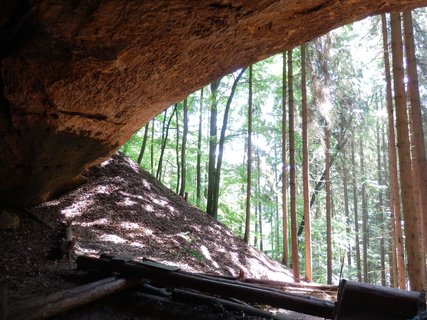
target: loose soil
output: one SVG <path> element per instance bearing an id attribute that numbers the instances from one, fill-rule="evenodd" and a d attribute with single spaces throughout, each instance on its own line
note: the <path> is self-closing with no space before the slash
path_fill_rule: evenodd
<path id="1" fill-rule="evenodd" d="M 77 271 L 74 260 L 62 259 L 54 261 L 48 259 L 49 250 L 56 245 L 64 223 L 72 221 L 73 232 L 77 242 L 74 258 L 78 255 L 98 256 L 102 253 L 131 256 L 136 259 L 149 258 L 165 264 L 177 266 L 186 271 L 223 275 L 236 276 L 244 274 L 245 277 L 286 281 L 293 281 L 290 272 L 279 263 L 268 258 L 265 254 L 246 244 L 223 225 L 195 207 L 189 204 L 173 192 L 159 183 L 148 173 L 140 169 L 138 165 L 121 154 L 117 154 L 103 163 L 90 169 L 86 174 L 87 183 L 57 199 L 29 209 L 31 213 L 15 210 L 21 220 L 19 226 L 13 230 L 0 231 L 0 274 L 8 278 L 9 299 L 11 305 L 33 298 L 76 286 L 76 280 L 81 272 Z M 123 319 L 116 315 L 111 318 Z"/>

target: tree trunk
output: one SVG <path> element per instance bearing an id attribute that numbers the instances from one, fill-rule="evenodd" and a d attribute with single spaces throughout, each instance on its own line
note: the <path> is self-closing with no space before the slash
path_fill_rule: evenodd
<path id="1" fill-rule="evenodd" d="M 366 181 L 365 164 L 363 142 L 361 138 L 359 142 L 360 144 L 360 173 L 362 177 L 361 191 L 362 203 L 362 222 L 363 244 L 363 282 L 367 283 L 369 282 L 368 271 L 368 244 L 369 240 L 368 233 L 367 217 L 368 215 L 367 210 L 368 210 L 367 206 Z"/>
<path id="2" fill-rule="evenodd" d="M 284 52 L 283 55 L 282 83 L 282 218 L 283 224 L 282 228 L 283 236 L 283 250 L 282 263 L 286 266 L 288 266 L 288 233 L 287 210 L 287 167 L 286 150 L 287 146 L 286 131 L 286 82 L 286 52 Z"/>
<path id="3" fill-rule="evenodd" d="M 254 229 L 254 247 L 257 248 L 258 246 L 258 206 L 256 203 L 255 208 L 255 212 Z M 257 187 L 256 188 L 257 190 Z"/>
<path id="4" fill-rule="evenodd" d="M 403 244 L 401 221 L 401 211 L 399 191 L 399 187 L 397 165 L 396 145 L 395 128 L 394 113 L 392 97 L 392 89 L 390 68 L 387 23 L 386 14 L 381 15 L 382 21 L 383 48 L 384 54 L 385 75 L 386 85 L 386 102 L 388 117 L 388 133 L 389 149 L 388 154 L 389 162 L 388 160 L 390 183 L 390 200 L 391 210 L 393 217 L 392 223 L 394 224 L 395 234 L 394 238 L 396 247 L 398 280 L 400 289 L 406 289 L 406 284 L 405 277 L 406 272 L 405 268 Z"/>
<path id="5" fill-rule="evenodd" d="M 400 13 L 392 13 L 391 16 L 393 71 L 393 80 L 395 96 L 396 118 L 396 126 L 398 146 L 399 163 L 402 199 L 402 204 L 404 216 L 406 241 L 405 243 L 408 260 L 408 270 L 410 286 L 411 290 L 418 291 L 422 289 L 425 283 L 424 272 L 425 266 L 420 244 L 419 221 L 415 206 L 414 195 L 414 187 L 412 179 L 412 175 L 408 123 L 404 82 L 403 57 L 401 26 Z"/>
<path id="6" fill-rule="evenodd" d="M 150 153 L 150 171 L 153 176 L 154 174 L 154 140 L 155 122 L 155 118 L 153 118 L 152 123 L 151 136 Z"/>
<path id="7" fill-rule="evenodd" d="M 180 138 L 179 119 L 179 114 L 178 109 L 175 114 L 176 118 L 176 143 L 175 147 L 176 155 L 176 159 L 177 171 L 176 169 L 177 175 L 175 193 L 178 194 L 179 192 L 180 183 L 181 179 L 181 171 L 180 152 L 180 147 L 179 149 L 180 143 Z"/>
<path id="8" fill-rule="evenodd" d="M 247 68 L 243 68 L 236 78 L 233 83 L 229 97 L 228 96 L 226 107 L 224 113 L 223 122 L 221 130 L 218 151 L 217 161 L 216 163 L 214 185 L 212 197 L 213 197 L 212 210 L 212 216 L 217 220 L 218 210 L 219 194 L 221 174 L 223 154 L 224 147 L 225 141 L 225 136 L 227 128 L 230 108 L 233 100 L 238 83 Z"/>
<path id="9" fill-rule="evenodd" d="M 217 138 L 217 107 L 218 103 L 217 98 L 219 84 L 221 79 L 219 79 L 211 83 L 211 105 L 210 114 L 209 153 L 208 176 L 208 185 L 207 204 L 206 209 L 207 213 L 213 217 L 213 194 L 215 183 L 215 176 L 216 178 L 215 169 L 216 156 Z"/>
<path id="10" fill-rule="evenodd" d="M 332 237 L 331 232 L 332 234 L 331 217 L 331 192 L 330 169 L 330 156 L 329 152 L 330 146 L 329 137 L 330 139 L 329 125 L 327 122 L 325 125 L 325 169 L 326 175 L 325 173 L 326 187 L 326 223 L 327 257 L 327 283 L 332 285 Z"/>
<path id="11" fill-rule="evenodd" d="M 181 157 L 181 182 L 179 194 L 181 197 L 185 197 L 184 196 L 186 184 L 186 147 L 187 143 L 188 127 L 188 100 L 189 99 L 185 98 L 183 104 L 183 134 L 182 138 Z"/>
<path id="12" fill-rule="evenodd" d="M 427 162 L 426 164 L 424 133 L 423 127 L 419 88 L 418 84 L 417 67 L 415 52 L 412 15 L 410 11 L 403 13 L 404 32 L 406 59 L 408 82 L 408 89 L 411 107 L 410 109 L 411 137 L 412 143 L 413 171 L 415 179 L 415 196 L 420 205 L 419 218 L 421 224 L 420 233 L 420 238 L 425 240 L 421 245 L 423 255 L 427 246 L 427 197 L 425 196 L 427 193 Z"/>
<path id="13" fill-rule="evenodd" d="M 379 220 L 381 233 L 380 242 L 380 263 L 381 285 L 386 287 L 386 281 L 385 258 L 385 232 L 384 225 L 385 223 L 384 218 L 384 214 L 383 207 L 384 209 L 383 196 L 383 192 L 381 188 L 378 191 L 378 202 L 377 209 L 379 214 L 380 222 Z M 376 125 L 376 129 L 377 151 L 377 180 L 378 186 L 382 187 L 383 183 L 382 178 L 382 171 L 383 171 L 381 159 L 381 144 L 379 122 L 377 118 Z"/>
<path id="14" fill-rule="evenodd" d="M 290 178 L 290 204 L 291 226 L 292 248 L 292 267 L 293 271 L 294 281 L 299 282 L 300 275 L 299 274 L 298 245 L 297 230 L 296 200 L 296 188 L 295 165 L 295 147 L 294 134 L 295 136 L 294 127 L 294 108 L 293 85 L 293 64 L 292 49 L 288 53 L 288 81 L 289 103 L 289 156 Z"/>
<path id="15" fill-rule="evenodd" d="M 330 168 L 332 167 L 335 161 L 340 154 L 340 152 L 345 146 L 348 140 L 346 136 L 346 133 L 349 128 L 348 126 L 343 132 L 341 140 L 336 144 L 333 152 L 331 153 L 330 151 L 330 164 Z M 326 170 L 324 170 L 321 175 L 313 189 L 309 204 L 310 208 L 311 209 L 315 203 L 317 195 L 324 187 L 326 182 L 325 177 Z M 304 230 L 304 225 L 305 221 L 304 216 L 300 223 L 298 230 L 298 236 L 302 236 L 301 235 Z"/>
<path id="16" fill-rule="evenodd" d="M 258 216 L 258 224 L 259 234 L 258 232 L 260 245 L 259 247 L 260 251 L 263 251 L 263 233 L 262 214 L 261 193 L 261 180 L 260 157 L 259 150 L 258 146 L 256 150 L 257 166 L 257 204 L 258 210 L 257 208 Z"/>
<path id="17" fill-rule="evenodd" d="M 253 102 L 253 95 L 252 91 L 253 87 L 253 83 L 252 64 L 249 68 L 249 86 L 248 109 L 248 125 L 247 148 L 247 175 L 246 198 L 246 211 L 245 224 L 244 241 L 249 244 L 250 220 L 251 186 L 251 178 L 252 170 L 251 166 L 252 162 L 252 124 Z"/>
<path id="18" fill-rule="evenodd" d="M 202 136 L 202 132 L 203 110 L 203 95 L 204 89 L 203 87 L 200 91 L 200 105 L 199 114 L 198 135 L 197 151 L 196 170 L 196 203 L 198 207 L 200 207 L 201 201 L 201 158 L 202 152 L 201 148 Z"/>
<path id="19" fill-rule="evenodd" d="M 177 111 L 177 104 L 175 104 L 166 126 L 165 123 L 167 115 L 167 110 L 165 110 L 163 126 L 163 131 L 162 138 L 163 136 L 162 142 L 161 151 L 159 159 L 158 169 L 157 172 L 156 177 L 160 182 L 161 180 L 162 168 L 164 152 L 165 152 L 167 142 L 168 138 L 170 124 L 175 112 Z"/>
<path id="20" fill-rule="evenodd" d="M 303 191 L 304 213 L 305 237 L 305 276 L 307 281 L 312 282 L 311 242 L 311 231 L 309 195 L 309 169 L 308 136 L 308 120 L 306 82 L 306 49 L 305 45 L 301 45 L 301 91 L 302 99 L 301 97 L 302 117 L 302 138 L 303 148 L 302 152 L 303 160 L 302 172 L 303 176 Z"/>
<path id="21" fill-rule="evenodd" d="M 356 176 L 357 172 L 356 171 L 355 150 L 354 141 L 355 136 L 353 133 L 353 138 L 351 143 L 352 163 L 352 185 L 353 199 L 354 221 L 355 238 L 356 254 L 356 258 L 357 278 L 360 283 L 362 281 L 361 270 L 360 245 L 359 234 L 358 209 L 358 198 L 357 196 L 358 192 Z"/>
<path id="22" fill-rule="evenodd" d="M 144 129 L 144 135 L 143 140 L 140 151 L 137 161 L 137 162 L 140 166 L 141 164 L 145 150 L 148 136 L 149 124 L 151 123 L 147 123 Z"/>
<path id="23" fill-rule="evenodd" d="M 279 255 L 280 238 L 279 233 L 280 228 L 279 209 L 279 197 L 278 192 L 276 189 L 279 184 L 278 174 L 278 170 L 274 170 L 274 186 L 271 186 L 271 192 L 275 194 L 275 255 L 274 259 L 278 259 Z M 276 141 L 277 141 L 276 137 L 275 136 L 274 143 L 274 149 L 275 163 L 278 163 L 277 158 L 278 160 L 278 154 Z M 283 259 L 283 254 L 282 257 Z"/>
<path id="24" fill-rule="evenodd" d="M 161 179 L 162 168 L 163 162 L 163 156 L 166 144 L 165 136 L 166 126 L 166 121 L 168 109 L 165 109 L 163 113 L 162 129 L 161 144 L 161 149 L 160 156 L 158 162 L 157 170 L 156 175 L 156 179 L 160 181 Z"/>
<path id="25" fill-rule="evenodd" d="M 387 224 L 384 224 L 390 226 L 388 234 L 389 234 L 389 251 L 390 285 L 394 288 L 398 288 L 398 273 L 397 266 L 396 243 L 395 219 L 394 216 L 394 208 L 391 201 L 390 190 L 386 191 L 385 198 L 385 208 L 390 207 L 390 217 Z M 385 129 L 385 125 L 382 128 L 382 161 L 385 173 L 389 172 L 388 163 L 387 157 L 388 153 L 386 141 L 386 135 L 388 136 Z M 383 178 L 388 178 L 384 174 Z"/>
<path id="26" fill-rule="evenodd" d="M 349 268 L 350 268 L 352 264 L 351 255 L 351 249 L 350 234 L 351 228 L 350 223 L 349 210 L 348 187 L 348 174 L 346 153 L 344 149 L 342 155 L 343 159 L 342 161 L 341 168 L 343 183 L 344 207 L 344 211 L 346 222 L 346 232 L 347 246 L 346 244 L 347 250 L 347 264 Z"/>

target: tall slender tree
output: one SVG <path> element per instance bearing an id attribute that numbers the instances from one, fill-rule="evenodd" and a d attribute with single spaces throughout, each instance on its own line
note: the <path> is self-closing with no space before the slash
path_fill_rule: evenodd
<path id="1" fill-rule="evenodd" d="M 419 230 L 419 218 L 416 212 L 414 194 L 414 188 L 412 176 L 408 123 L 404 82 L 403 55 L 402 41 L 401 22 L 400 13 L 391 13 L 393 71 L 393 81 L 395 96 L 396 120 L 397 141 L 399 160 L 399 173 L 401 184 L 402 203 L 405 226 L 405 232 L 406 240 L 405 244 L 408 260 L 408 270 L 410 286 L 411 290 L 417 291 L 422 290 L 425 283 L 424 273 L 425 265 L 420 245 L 421 242 Z"/>
<path id="2" fill-rule="evenodd" d="M 327 283 L 332 285 L 332 234 L 331 211 L 331 191 L 330 168 L 330 133 L 329 124 L 327 120 L 325 123 L 325 171 L 326 203 L 326 227 L 327 249 Z"/>
<path id="3" fill-rule="evenodd" d="M 240 80 L 246 69 L 247 68 L 243 68 L 234 80 L 231 90 L 230 94 L 227 100 L 225 111 L 224 110 L 223 123 L 221 129 L 219 144 L 218 149 L 218 154 L 216 162 L 215 171 L 215 182 L 212 195 L 213 199 L 212 204 L 212 216 L 217 220 L 218 210 L 219 194 L 221 175 L 222 166 L 223 158 L 223 153 L 226 135 L 227 126 L 228 122 L 230 109 L 236 90 L 238 84 Z"/>
<path id="4" fill-rule="evenodd" d="M 211 92 L 210 118 L 209 135 L 209 152 L 208 175 L 207 207 L 206 209 L 207 213 L 213 217 L 213 194 L 215 183 L 215 176 L 216 178 L 215 169 L 216 158 L 217 138 L 217 113 L 218 103 L 217 99 L 218 91 L 221 79 L 218 79 L 210 84 Z"/>
<path id="5" fill-rule="evenodd" d="M 151 136 L 150 153 L 150 171 L 153 176 L 154 174 L 154 143 L 155 121 L 156 121 L 154 117 L 152 120 L 151 132 Z"/>
<path id="6" fill-rule="evenodd" d="M 411 138 L 412 144 L 413 169 L 416 188 L 414 189 L 416 199 L 419 203 L 420 207 L 419 214 L 419 218 L 422 227 L 420 231 L 421 237 L 424 241 L 422 244 L 422 253 L 427 247 L 427 196 L 423 196 L 427 194 L 427 165 L 425 153 L 425 146 L 419 89 L 417 71 L 417 65 L 415 53 L 415 48 L 413 30 L 413 21 L 411 11 L 405 11 L 403 15 L 406 61 L 408 81 L 408 90 L 411 108 L 410 109 Z"/>
<path id="7" fill-rule="evenodd" d="M 309 188 L 309 169 L 308 136 L 308 112 L 306 84 L 306 49 L 305 45 L 301 45 L 301 91 L 302 123 L 302 138 L 303 172 L 303 191 L 304 213 L 305 237 L 305 276 L 307 281 L 312 281 L 311 237 L 311 232 Z"/>
<path id="8" fill-rule="evenodd" d="M 199 208 L 201 204 L 201 167 L 202 145 L 202 134 L 203 112 L 203 99 L 204 89 L 203 87 L 200 91 L 200 102 L 199 113 L 198 134 L 197 150 L 196 171 L 196 203 Z"/>
<path id="9" fill-rule="evenodd" d="M 144 130 L 143 142 L 142 143 L 139 155 L 138 156 L 137 162 L 140 166 L 141 164 L 145 150 L 148 137 L 149 126 L 150 122 L 148 122 L 145 127 Z"/>
<path id="10" fill-rule="evenodd" d="M 180 158 L 181 160 L 180 153 L 180 130 L 179 115 L 179 111 L 177 106 L 177 109 L 175 113 L 176 131 L 175 149 L 176 159 L 176 182 L 175 193 L 178 194 L 179 192 L 181 177 L 181 163 Z"/>
<path id="11" fill-rule="evenodd" d="M 292 248 L 292 266 L 294 281 L 299 282 L 300 275 L 299 274 L 298 240 L 297 235 L 297 225 L 296 202 L 296 188 L 295 165 L 295 143 L 294 120 L 294 105 L 293 82 L 293 54 L 291 49 L 288 53 L 288 79 L 289 111 L 288 116 L 289 120 L 289 156 L 290 190 L 290 206 L 291 226 Z"/>
<path id="12" fill-rule="evenodd" d="M 363 282 L 367 283 L 369 282 L 368 271 L 368 248 L 369 244 L 368 229 L 368 204 L 366 190 L 366 180 L 365 163 L 365 159 L 364 148 L 362 139 L 360 139 L 359 142 L 360 147 L 359 151 L 360 157 L 360 172 L 362 176 L 361 188 L 362 208 L 362 235 L 363 241 L 362 243 L 363 255 L 362 259 L 363 263 Z"/>
<path id="13" fill-rule="evenodd" d="M 288 234 L 287 201 L 287 143 L 286 126 L 287 122 L 286 101 L 287 101 L 286 96 L 287 88 L 286 83 L 287 79 L 286 64 L 286 52 L 284 52 L 282 58 L 283 56 L 282 82 L 282 214 L 283 250 L 282 263 L 286 266 L 288 266 Z"/>
<path id="14" fill-rule="evenodd" d="M 163 163 L 163 158 L 164 152 L 166 145 L 165 132 L 166 134 L 166 122 L 168 109 L 165 109 L 163 113 L 162 128 L 161 145 L 160 156 L 158 162 L 157 170 L 156 173 L 156 177 L 159 181 L 161 180 L 161 176 Z"/>
<path id="15" fill-rule="evenodd" d="M 376 127 L 377 153 L 377 182 L 379 186 L 383 186 L 382 175 L 382 171 L 383 171 L 381 159 L 382 159 L 381 154 L 380 124 L 377 118 Z M 386 281 L 385 258 L 385 237 L 383 236 L 380 239 L 380 263 L 381 267 L 380 271 L 381 277 L 381 285 L 386 287 Z M 383 192 L 380 187 L 378 191 L 378 195 L 377 210 L 379 215 L 380 225 L 381 234 L 385 236 L 385 232 L 384 223 L 385 225 L 383 209 L 384 205 L 383 200 Z"/>
<path id="16" fill-rule="evenodd" d="M 357 178 L 356 180 L 357 174 L 357 170 L 355 156 L 355 145 L 354 147 L 355 141 L 354 133 L 353 135 L 351 145 L 352 169 L 352 183 L 353 203 L 354 225 L 355 236 L 356 258 L 357 279 L 360 283 L 362 281 L 361 268 L 360 242 L 359 234 L 358 203 L 358 197 Z"/>
<path id="17" fill-rule="evenodd" d="M 177 104 L 175 104 L 171 114 L 167 123 L 166 125 L 167 112 L 167 108 L 165 111 L 164 116 L 163 128 L 162 139 L 161 151 L 158 163 L 158 167 L 156 175 L 156 178 L 161 182 L 163 170 L 162 172 L 164 152 L 166 152 L 165 151 L 168 138 L 170 124 L 175 112 L 177 108 Z"/>
<path id="18" fill-rule="evenodd" d="M 246 209 L 245 224 L 244 241 L 249 244 L 250 220 L 250 215 L 251 209 L 250 211 L 251 197 L 251 185 L 252 163 L 252 125 L 253 103 L 253 69 L 251 64 L 249 67 L 249 84 L 248 107 L 248 124 L 247 147 L 247 174 L 246 197 Z"/>
<path id="19" fill-rule="evenodd" d="M 184 198 L 186 183 L 186 150 L 188 130 L 188 100 L 189 99 L 185 98 L 183 104 L 183 133 L 182 137 L 181 156 L 181 179 L 179 195 Z"/>
<path id="20" fill-rule="evenodd" d="M 395 232 L 394 236 L 396 248 L 398 281 L 400 289 L 405 289 L 406 285 L 405 277 L 406 271 L 405 269 L 402 231 L 401 220 L 401 209 L 399 191 L 396 148 L 395 125 L 393 104 L 392 95 L 392 85 L 390 68 L 389 51 L 387 24 L 387 19 L 385 14 L 381 15 L 384 59 L 386 90 L 386 103 L 388 119 L 388 139 L 389 143 L 388 148 L 388 163 L 390 183 L 390 206 L 391 214 L 393 218 L 392 223 L 394 224 L 393 228 Z"/>

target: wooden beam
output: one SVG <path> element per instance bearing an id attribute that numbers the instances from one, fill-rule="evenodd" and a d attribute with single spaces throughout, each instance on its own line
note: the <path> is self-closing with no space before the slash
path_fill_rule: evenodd
<path id="1" fill-rule="evenodd" d="M 99 259 L 91 257 L 79 256 L 77 260 L 78 269 L 89 270 L 96 270 L 110 272 L 118 272 L 124 276 L 149 278 L 152 284 L 164 287 L 170 287 L 189 288 L 221 296 L 226 298 L 231 297 L 250 303 L 254 303 L 263 304 L 303 313 L 331 319 L 334 309 L 334 303 L 316 298 L 293 294 L 252 284 L 241 283 L 237 281 L 222 279 L 222 280 L 206 275 L 203 276 L 181 271 L 171 270 L 164 268 L 158 268 L 152 263 L 149 265 L 143 263 L 111 261 L 107 259 Z"/>
<path id="2" fill-rule="evenodd" d="M 33 300 L 18 305 L 9 312 L 7 319 L 10 320 L 19 320 L 24 319 L 28 320 L 45 319 L 50 317 L 102 298 L 107 296 L 124 290 L 142 283 L 142 279 L 127 279 L 115 277 L 110 277 L 105 279 L 87 284 L 82 286 L 52 294 L 46 297 Z"/>

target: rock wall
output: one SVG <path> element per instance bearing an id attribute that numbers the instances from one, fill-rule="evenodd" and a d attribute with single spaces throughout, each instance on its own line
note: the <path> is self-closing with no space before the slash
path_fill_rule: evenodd
<path id="1" fill-rule="evenodd" d="M 1 61 L 0 102 L 0 203 L 17 206 L 26 206 L 46 200 L 55 190 L 80 174 L 83 169 L 108 157 L 138 129 L 166 107 L 222 75 L 274 54 L 301 44 L 334 28 L 370 15 L 390 10 L 400 10 L 426 5 L 427 0 L 288 0 L 259 0 L 255 1 L 231 0 L 149 0 L 141 1 L 107 0 L 3 0 L 0 4 L 0 57 Z"/>

